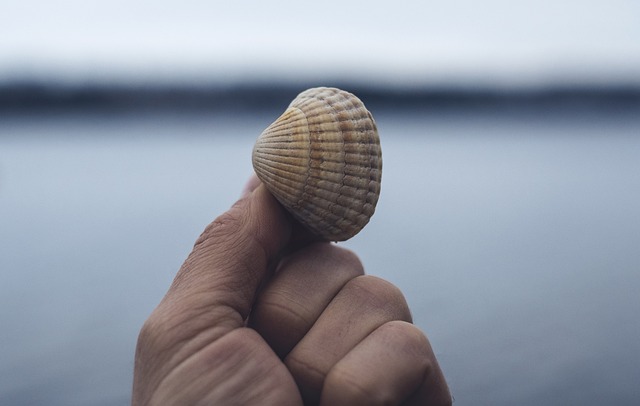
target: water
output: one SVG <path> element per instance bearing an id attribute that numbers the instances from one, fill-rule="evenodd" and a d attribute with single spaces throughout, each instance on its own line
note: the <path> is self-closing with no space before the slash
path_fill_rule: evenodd
<path id="1" fill-rule="evenodd" d="M 428 334 L 458 404 L 525 405 L 564 405 L 637 404 L 640 399 L 640 321 L 640 298 L 640 115 L 607 113 L 558 115 L 530 113 L 485 113 L 401 114 L 382 111 L 376 115 L 383 141 L 384 168 L 383 191 L 376 214 L 363 233 L 344 245 L 358 252 L 368 272 L 392 281 L 404 291 L 417 324 Z M 254 137 L 274 118 L 269 113 L 250 116 L 184 115 L 9 117 L 0 118 L 0 382 L 0 404 L 97 405 L 129 403 L 134 351 L 138 329 L 162 296 L 203 227 L 234 202 L 251 171 L 249 157 Z"/>

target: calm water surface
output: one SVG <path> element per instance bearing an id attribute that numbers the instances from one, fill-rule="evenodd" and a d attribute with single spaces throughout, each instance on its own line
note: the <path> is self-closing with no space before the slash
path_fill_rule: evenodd
<path id="1" fill-rule="evenodd" d="M 363 233 L 344 245 L 358 252 L 368 272 L 390 280 L 404 290 L 416 323 L 429 335 L 458 404 L 489 405 L 628 405 L 640 403 L 640 298 L 640 115 L 603 114 L 559 116 L 528 114 L 484 114 L 402 115 L 382 112 L 376 115 L 382 137 L 384 162 L 383 191 L 375 217 Z M 138 328 L 161 298 L 203 227 L 233 203 L 251 172 L 250 156 L 253 140 L 274 116 L 261 114 L 254 116 L 127 116 L 1 117 L 0 128 L 0 405 L 123 405 L 129 402 L 134 350 Z"/>

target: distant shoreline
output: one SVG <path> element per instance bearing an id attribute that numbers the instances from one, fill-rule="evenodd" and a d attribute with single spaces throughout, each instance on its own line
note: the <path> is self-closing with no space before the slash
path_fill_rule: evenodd
<path id="1" fill-rule="evenodd" d="M 145 85 L 119 84 L 100 84 L 70 85 L 32 81 L 0 83 L 0 113 L 20 113 L 70 111 L 85 112 L 108 111 L 112 112 L 127 111 L 207 111 L 216 110 L 237 112 L 263 110 L 279 110 L 301 91 L 318 83 L 257 82 L 244 84 L 212 84 L 202 86 L 174 84 Z M 619 109 L 640 111 L 640 85 L 633 85 L 553 86 L 512 90 L 503 88 L 481 87 L 476 88 L 444 86 L 416 87 L 370 86 L 332 81 L 326 85 L 341 87 L 354 93 L 372 108 L 414 110 L 503 109 L 555 109 L 584 110 Z"/>

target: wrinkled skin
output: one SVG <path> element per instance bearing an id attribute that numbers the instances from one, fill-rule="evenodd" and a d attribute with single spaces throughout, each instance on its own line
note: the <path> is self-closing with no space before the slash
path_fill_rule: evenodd
<path id="1" fill-rule="evenodd" d="M 239 201 L 206 228 L 178 273 L 168 292 L 141 329 L 136 352 L 132 405 L 450 405 L 451 395 L 426 336 L 411 323 L 410 311 L 402 294 L 395 286 L 379 278 L 364 275 L 363 267 L 354 253 L 325 242 L 312 242 L 257 180 L 253 178 Z"/>

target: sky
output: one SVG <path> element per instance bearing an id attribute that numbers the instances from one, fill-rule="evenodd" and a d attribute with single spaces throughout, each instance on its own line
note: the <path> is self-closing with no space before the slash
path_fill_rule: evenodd
<path id="1" fill-rule="evenodd" d="M 359 80 L 383 84 L 464 84 L 487 83 L 521 86 L 551 83 L 640 82 L 640 2 L 636 0 L 526 0 L 376 1 L 338 1 L 306 2 L 298 0 L 257 1 L 75 0 L 3 0 L 0 4 L 0 81 L 34 78 L 68 82 L 101 81 L 240 82 L 251 78 L 312 79 L 327 77 Z"/>

